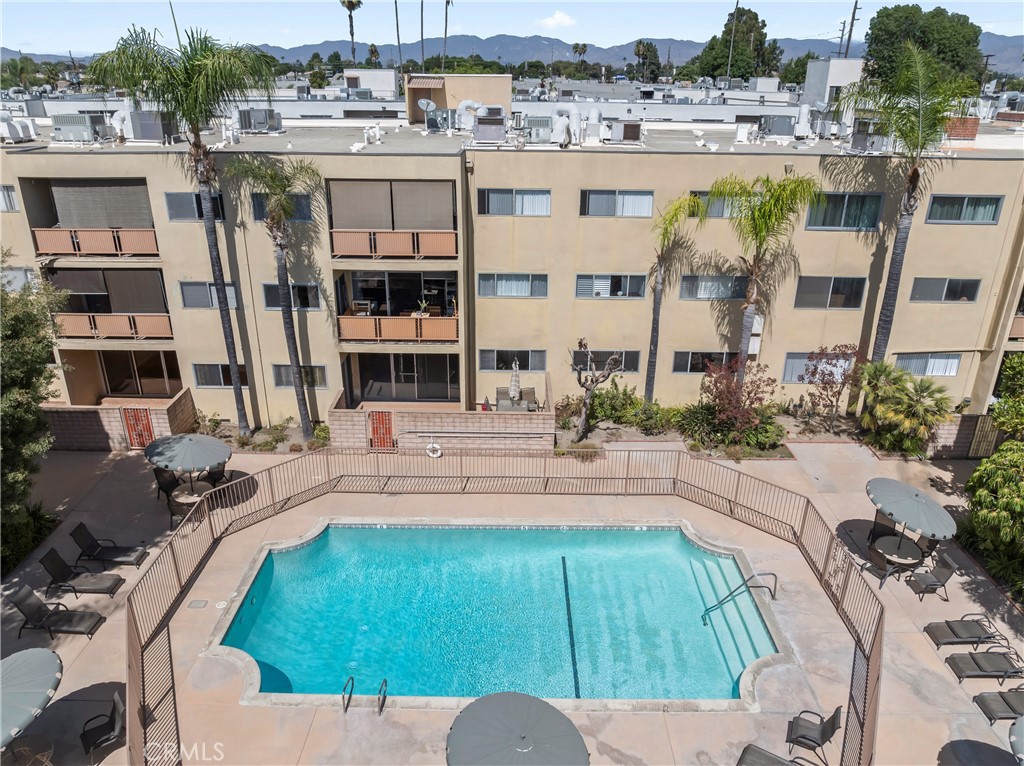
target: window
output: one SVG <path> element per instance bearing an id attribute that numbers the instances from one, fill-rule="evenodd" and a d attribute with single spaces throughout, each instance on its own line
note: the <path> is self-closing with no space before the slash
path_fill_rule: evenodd
<path id="1" fill-rule="evenodd" d="M 748 283 L 748 278 L 744 276 L 700 276 L 690 275 L 680 277 L 680 299 L 685 300 L 736 300 L 745 298 Z"/>
<path id="2" fill-rule="evenodd" d="M 866 278 L 854 277 L 799 277 L 794 308 L 831 309 L 859 309 L 861 306 L 866 282 Z"/>
<path id="3" fill-rule="evenodd" d="M 976 302 L 980 284 L 980 279 L 956 279 L 919 277 L 914 279 L 910 298 L 910 302 Z"/>
<path id="4" fill-rule="evenodd" d="M 580 215 L 594 217 L 631 217 L 650 218 L 653 213 L 653 191 L 615 190 L 581 190 Z"/>
<path id="5" fill-rule="evenodd" d="M 202 220 L 202 211 L 199 193 L 190 192 L 165 192 L 165 198 L 169 221 L 191 221 Z M 215 192 L 212 196 L 215 220 L 220 221 L 224 220 L 223 194 Z"/>
<path id="6" fill-rule="evenodd" d="M 228 364 L 194 364 L 193 369 L 197 387 L 231 387 L 231 378 Z M 239 365 L 239 374 L 242 387 L 248 387 L 247 373 L 245 365 Z"/>
<path id="7" fill-rule="evenodd" d="M 506 371 L 511 370 L 513 361 L 518 359 L 520 371 L 544 371 L 546 367 L 546 351 L 540 350 L 496 350 L 481 349 L 479 355 L 481 371 Z"/>
<path id="8" fill-rule="evenodd" d="M 218 308 L 218 302 L 214 282 L 179 282 L 182 296 L 182 304 L 184 308 Z M 238 306 L 236 283 L 230 282 L 225 284 L 227 296 L 228 307 L 235 310 Z"/>
<path id="9" fill-rule="evenodd" d="M 479 297 L 547 297 L 547 275 L 539 274 L 479 274 Z"/>
<path id="10" fill-rule="evenodd" d="M 619 372 L 639 372 L 640 351 L 602 351 L 592 350 L 590 353 L 595 370 L 603 370 L 608 358 L 614 354 L 619 354 L 621 363 Z M 574 366 L 585 366 L 587 362 L 587 351 L 575 350 L 572 354 L 572 361 Z"/>
<path id="11" fill-rule="evenodd" d="M 799 377 L 806 374 L 806 370 L 808 363 L 809 353 L 787 353 L 785 360 L 782 381 L 784 383 L 800 383 Z"/>
<path id="12" fill-rule="evenodd" d="M 551 190 L 481 189 L 478 192 L 478 214 L 483 215 L 541 217 L 550 216 L 551 196 Z"/>
<path id="13" fill-rule="evenodd" d="M 32 284 L 35 280 L 35 272 L 31 269 L 20 267 L 4 267 L 2 270 L 2 279 L 6 289 L 15 292 L 19 291 L 27 285 Z"/>
<path id="14" fill-rule="evenodd" d="M 297 310 L 320 310 L 319 286 L 315 285 L 301 284 L 291 284 L 293 308 Z M 265 283 L 264 287 L 265 309 L 280 309 L 279 291 L 277 283 Z"/>
<path id="15" fill-rule="evenodd" d="M 301 365 L 300 368 L 304 386 L 314 388 L 327 388 L 327 383 L 326 367 L 318 365 Z M 274 386 L 278 388 L 291 388 L 294 384 L 291 365 L 280 365 L 274 364 L 273 369 Z"/>
<path id="16" fill-rule="evenodd" d="M 312 221 L 312 212 L 310 194 L 289 194 L 293 202 L 293 214 L 288 220 L 294 222 L 305 222 Z M 253 217 L 255 221 L 264 221 L 266 217 L 266 195 L 262 193 L 252 193 L 252 201 Z"/>
<path id="17" fill-rule="evenodd" d="M 896 366 L 914 375 L 921 376 L 954 376 L 958 374 L 961 355 L 957 353 L 909 353 L 896 355 Z"/>
<path id="18" fill-rule="evenodd" d="M 0 212 L 14 212 L 18 210 L 15 188 L 13 185 L 2 185 L 0 188 Z"/>
<path id="19" fill-rule="evenodd" d="M 644 298 L 644 293 L 646 276 L 642 275 L 577 275 L 576 282 L 576 298 Z"/>
<path id="20" fill-rule="evenodd" d="M 824 202 L 810 207 L 807 222 L 807 229 L 869 230 L 877 228 L 882 206 L 882 194 L 861 194 L 829 193 L 824 195 Z"/>
<path id="21" fill-rule="evenodd" d="M 995 224 L 998 220 L 1003 197 L 995 196 L 970 196 L 932 195 L 926 222 L 934 223 Z"/>
<path id="22" fill-rule="evenodd" d="M 707 209 L 705 214 L 710 218 L 728 218 L 732 217 L 732 209 L 731 200 L 724 198 L 720 198 L 709 201 L 709 191 L 692 191 L 691 195 L 699 198 L 705 205 Z"/>
<path id="23" fill-rule="evenodd" d="M 675 351 L 673 359 L 673 373 L 684 373 L 701 374 L 705 373 L 709 363 L 720 364 L 727 364 L 733 361 L 739 354 L 733 352 Z"/>

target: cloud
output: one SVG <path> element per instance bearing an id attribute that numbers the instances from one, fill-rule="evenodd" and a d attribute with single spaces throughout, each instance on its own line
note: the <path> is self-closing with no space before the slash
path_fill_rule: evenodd
<path id="1" fill-rule="evenodd" d="M 561 28 L 572 27 L 577 21 L 561 10 L 556 10 L 551 16 L 537 20 L 534 24 L 546 30 L 551 31 Z"/>

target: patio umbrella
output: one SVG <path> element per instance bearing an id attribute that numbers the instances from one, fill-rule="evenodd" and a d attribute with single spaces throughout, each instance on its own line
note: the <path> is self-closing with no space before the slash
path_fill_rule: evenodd
<path id="1" fill-rule="evenodd" d="M 464 708 L 454 721 L 447 739 L 447 763 L 451 766 L 487 765 L 570 766 L 589 764 L 589 754 L 581 734 L 566 716 L 542 699 L 514 692 L 502 692 L 481 697 Z"/>
<path id="2" fill-rule="evenodd" d="M 510 400 L 515 401 L 519 400 L 521 394 L 520 379 L 520 375 L 518 359 L 514 358 L 512 365 L 512 373 L 509 388 L 509 396 Z"/>
<path id="3" fill-rule="evenodd" d="M 62 663 L 56 652 L 41 648 L 31 648 L 11 655 L 0 661 L 0 687 L 3 691 L 0 701 L 0 747 L 5 747 L 35 719 L 49 703 L 60 683 L 62 675 Z"/>
<path id="4" fill-rule="evenodd" d="M 1009 739 L 1013 755 L 1017 758 L 1019 762 L 1024 763 L 1024 716 L 1020 716 L 1011 725 L 1009 733 Z"/>
<path id="5" fill-rule="evenodd" d="M 147 446 L 144 454 L 149 462 L 164 469 L 181 472 L 189 472 L 191 487 L 192 472 L 207 470 L 225 464 L 231 457 L 231 449 L 226 443 L 213 437 L 195 434 L 177 434 L 156 439 Z"/>
<path id="6" fill-rule="evenodd" d="M 895 522 L 924 537 L 939 540 L 950 539 L 956 532 L 956 523 L 946 510 L 937 502 L 910 485 L 889 478 L 873 478 L 867 482 L 867 494 L 879 512 L 890 518 Z"/>

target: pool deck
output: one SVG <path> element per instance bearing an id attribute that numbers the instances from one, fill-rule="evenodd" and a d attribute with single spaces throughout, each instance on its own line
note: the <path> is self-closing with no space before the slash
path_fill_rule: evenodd
<path id="1" fill-rule="evenodd" d="M 201 654 L 222 611 L 215 605 L 234 592 L 260 544 L 301 536 L 322 516 L 365 522 L 495 523 L 674 523 L 685 518 L 706 539 L 743 548 L 754 570 L 777 572 L 780 585 L 773 611 L 794 650 L 798 664 L 773 666 L 760 675 L 755 686 L 757 711 L 635 712 L 613 704 L 608 711 L 568 711 L 589 747 L 593 763 L 732 765 L 748 741 L 783 755 L 787 719 L 805 707 L 828 714 L 839 704 L 846 708 L 853 643 L 795 547 L 676 497 L 376 495 L 337 494 L 323 497 L 224 539 L 171 622 L 181 735 L 187 763 L 257 764 L 444 763 L 445 736 L 463 700 L 438 700 L 428 708 L 408 708 L 394 695 L 380 718 L 366 700 L 356 700 L 346 715 L 338 706 L 241 705 L 243 674 L 236 662 Z M 962 687 L 942 661 L 952 650 L 937 652 L 920 628 L 929 622 L 984 610 L 1019 647 L 1024 636 L 1024 619 L 954 545 L 949 548 L 967 572 L 950 583 L 948 604 L 933 596 L 921 602 L 903 582 L 889 581 L 879 593 L 886 608 L 886 632 L 876 764 L 1013 764 L 1006 745 L 1007 723 L 990 726 L 971 700 L 976 693 L 1001 688 L 993 681 L 965 681 Z M 51 453 L 38 482 L 40 497 L 66 519 L 34 559 L 52 544 L 69 560 L 75 560 L 67 530 L 84 519 L 98 536 L 110 536 L 123 543 L 159 544 L 168 532 L 167 507 L 155 500 L 151 469 L 139 455 L 106 456 L 93 453 Z M 965 461 L 942 464 L 879 460 L 858 445 L 794 445 L 795 461 L 744 461 L 741 469 L 808 495 L 852 549 L 862 549 L 873 510 L 862 489 L 868 477 L 889 476 L 920 486 L 946 505 L 960 505 L 959 492 L 973 465 Z M 66 673 L 54 701 L 28 731 L 54 740 L 54 763 L 82 763 L 76 736 L 86 718 L 109 709 L 110 695 L 124 684 L 124 589 L 113 599 L 95 596 L 61 598 L 72 608 L 95 608 L 109 617 L 94 639 L 59 637 L 53 642 L 36 630 L 15 641 L 20 620 L 3 604 L 2 655 L 32 646 L 52 646 L 63 658 Z M 41 591 L 46 582 L 32 559 L 3 580 L 4 595 L 25 581 Z M 281 458 L 245 455 L 234 458 L 231 467 L 253 473 Z M 96 759 L 112 765 L 128 761 L 123 746 Z M 827 751 L 830 763 L 838 763 L 841 733 Z M 356 691 L 375 696 L 378 679 L 366 680 Z M 131 587 L 139 572 L 119 568 Z M 208 600 L 204 608 L 187 608 L 188 600 Z"/>

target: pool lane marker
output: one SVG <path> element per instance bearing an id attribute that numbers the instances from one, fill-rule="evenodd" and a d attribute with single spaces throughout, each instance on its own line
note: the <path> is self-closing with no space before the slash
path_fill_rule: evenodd
<path id="1" fill-rule="evenodd" d="M 580 699 L 580 688 L 573 626 L 566 563 L 566 559 L 563 555 L 561 559 L 568 628 L 575 694 L 575 698 Z"/>

